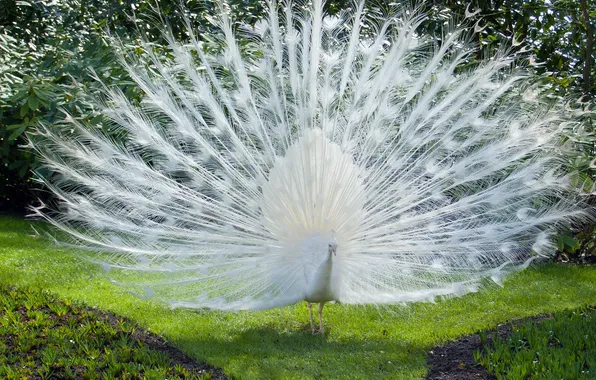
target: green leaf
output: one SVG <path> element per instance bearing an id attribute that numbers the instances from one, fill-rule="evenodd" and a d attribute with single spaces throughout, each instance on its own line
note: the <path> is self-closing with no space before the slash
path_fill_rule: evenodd
<path id="1" fill-rule="evenodd" d="M 12 163 L 7 167 L 11 170 L 21 167 L 24 163 L 24 161 L 20 160 Z"/>
<path id="2" fill-rule="evenodd" d="M 24 178 L 28 172 L 29 170 L 29 165 L 23 165 L 19 170 L 19 176 L 22 178 Z"/>
<path id="3" fill-rule="evenodd" d="M 580 248 L 580 242 L 572 237 L 571 236 L 563 235 L 559 235 L 557 238 L 557 246 L 558 250 L 562 252 L 566 250 L 567 250 L 572 253 L 579 248 Z"/>
<path id="4" fill-rule="evenodd" d="M 25 125 L 24 123 L 19 123 L 21 124 L 14 124 L 6 126 L 6 130 L 14 130 L 21 127 Z"/>
<path id="5" fill-rule="evenodd" d="M 33 87 L 33 91 L 37 96 L 40 101 L 46 101 L 53 96 L 51 92 L 37 87 Z"/>
<path id="6" fill-rule="evenodd" d="M 37 110 L 39 106 L 39 102 L 37 96 L 34 94 L 30 94 L 28 98 L 28 103 L 29 107 L 32 111 L 36 111 Z"/>
<path id="7" fill-rule="evenodd" d="M 13 133 L 8 137 L 8 141 L 13 141 L 15 140 L 25 132 L 26 126 L 23 126 L 13 131 Z"/>
<path id="8" fill-rule="evenodd" d="M 98 115 L 91 118 L 92 119 L 88 122 L 92 125 L 96 125 L 100 123 L 102 121 L 103 117 L 102 115 Z"/>
<path id="9" fill-rule="evenodd" d="M 28 113 L 29 109 L 28 103 L 25 103 L 25 104 L 21 106 L 20 111 L 20 116 L 23 117 Z"/>
<path id="10" fill-rule="evenodd" d="M 28 92 L 28 88 L 26 86 L 22 86 L 21 84 L 21 86 L 17 92 L 13 95 L 12 94 L 11 98 L 13 101 L 17 101 L 27 96 Z"/>

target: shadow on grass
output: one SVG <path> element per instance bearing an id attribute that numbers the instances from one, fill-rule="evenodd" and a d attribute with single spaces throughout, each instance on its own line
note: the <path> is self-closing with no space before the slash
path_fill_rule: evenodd
<path id="1" fill-rule="evenodd" d="M 262 379 L 273 378 L 292 378 L 299 376 L 306 378 L 394 378 L 399 374 L 408 378 L 414 372 L 422 373 L 426 371 L 424 356 L 425 349 L 406 342 L 389 339 L 358 339 L 351 337 L 330 340 L 328 334 L 333 332 L 329 328 L 325 335 L 313 335 L 310 331 L 310 325 L 306 324 L 296 331 L 280 331 L 274 327 L 264 327 L 245 330 L 229 340 L 217 339 L 183 339 L 174 341 L 176 345 L 217 366 L 221 366 L 228 375 Z"/>

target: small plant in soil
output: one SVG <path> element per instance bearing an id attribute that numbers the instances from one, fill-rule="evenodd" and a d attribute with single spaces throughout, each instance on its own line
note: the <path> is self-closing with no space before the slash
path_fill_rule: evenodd
<path id="1" fill-rule="evenodd" d="M 131 379 L 211 379 L 210 371 L 191 369 L 173 361 L 164 350 L 157 350 L 139 338 L 140 334 L 147 334 L 135 326 L 132 322 L 74 304 L 68 301 L 61 301 L 49 293 L 28 289 L 18 289 L 0 284 L 0 379 L 21 379 L 25 378 L 48 379 L 91 379 L 108 378 Z"/>
<path id="2" fill-rule="evenodd" d="M 584 307 L 574 310 L 555 313 L 552 318 L 546 319 L 539 322 L 529 321 L 519 326 L 514 326 L 510 334 L 504 338 L 493 333 L 491 344 L 485 336 L 483 348 L 474 352 L 474 359 L 499 379 L 594 379 L 596 375 L 596 307 Z"/>

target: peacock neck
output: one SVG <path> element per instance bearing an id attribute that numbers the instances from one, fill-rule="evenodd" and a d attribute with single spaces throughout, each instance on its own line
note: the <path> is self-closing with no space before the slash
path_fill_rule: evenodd
<path id="1" fill-rule="evenodd" d="M 333 300 L 336 298 L 333 294 L 332 283 L 333 261 L 333 257 L 335 253 L 336 246 L 330 245 L 327 240 L 324 245 L 317 244 L 318 251 L 313 252 L 313 257 L 314 261 L 309 265 L 305 265 L 305 300 L 308 302 L 324 302 Z"/>

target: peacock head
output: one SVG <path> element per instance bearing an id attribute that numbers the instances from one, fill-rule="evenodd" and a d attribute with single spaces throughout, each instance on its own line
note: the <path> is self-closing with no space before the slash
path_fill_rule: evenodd
<path id="1" fill-rule="evenodd" d="M 307 261 L 316 264 L 320 264 L 329 261 L 332 257 L 337 255 L 339 245 L 337 240 L 333 235 L 318 233 L 319 232 L 310 234 L 306 239 L 301 241 L 300 246 L 301 246 L 300 251 L 303 258 Z"/>
<path id="2" fill-rule="evenodd" d="M 337 254 L 338 243 L 335 237 L 335 230 L 332 229 L 330 232 L 331 234 L 330 240 L 328 244 L 329 259 L 330 258 L 333 256 L 336 256 Z"/>
<path id="3" fill-rule="evenodd" d="M 337 249 L 338 245 L 336 240 L 334 239 L 331 240 L 333 241 L 328 244 L 329 254 L 330 258 L 332 255 L 335 256 L 337 255 Z"/>

